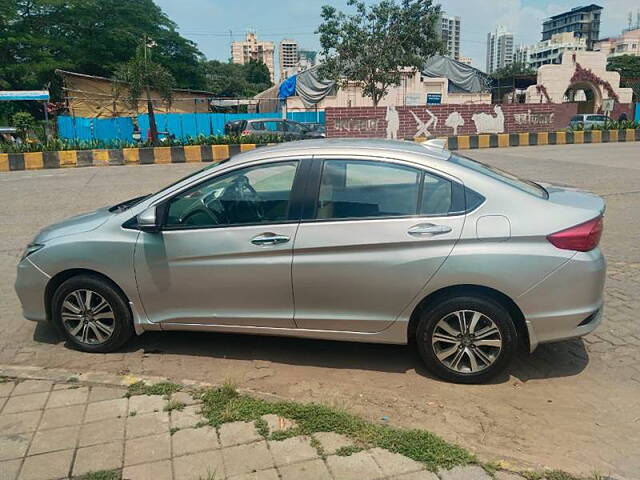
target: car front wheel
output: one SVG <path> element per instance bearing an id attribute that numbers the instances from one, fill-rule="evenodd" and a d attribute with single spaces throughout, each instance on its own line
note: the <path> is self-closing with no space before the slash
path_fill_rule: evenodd
<path id="1" fill-rule="evenodd" d="M 512 318 L 506 309 L 492 299 L 478 296 L 461 296 L 448 299 L 422 312 L 416 332 L 416 342 L 419 352 L 429 371 L 441 378 L 458 383 L 483 383 L 500 373 L 508 364 L 516 349 L 517 335 Z"/>
<path id="2" fill-rule="evenodd" d="M 133 333 L 131 313 L 125 300 L 122 295 L 113 284 L 98 277 L 87 275 L 79 275 L 70 278 L 62 283 L 55 292 L 52 299 L 52 311 L 55 322 L 66 338 L 73 346 L 82 351 L 104 353 L 116 350 L 130 338 Z"/>

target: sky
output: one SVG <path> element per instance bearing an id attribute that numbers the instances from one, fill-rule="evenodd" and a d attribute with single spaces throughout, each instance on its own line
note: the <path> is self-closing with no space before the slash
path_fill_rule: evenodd
<path id="1" fill-rule="evenodd" d="M 346 0 L 155 0 L 175 23 L 183 36 L 195 42 L 207 58 L 226 61 L 230 56 L 230 40 L 243 40 L 247 30 L 254 30 L 260 39 L 272 41 L 277 45 L 283 39 L 295 39 L 303 49 L 320 50 L 319 39 L 314 33 L 320 22 L 321 5 L 330 4 L 346 12 Z M 542 19 L 578 6 L 589 5 L 592 1 L 548 0 L 440 0 L 441 7 L 447 14 L 461 17 L 461 54 L 472 58 L 473 66 L 485 70 L 486 35 L 499 24 L 505 25 L 514 35 L 514 45 L 535 43 L 541 39 Z M 628 12 L 633 11 L 634 17 L 640 5 L 639 0 L 604 0 L 592 2 L 604 7 L 600 32 L 601 37 L 619 35 L 622 29 L 626 27 Z M 376 0 L 366 0 L 367 3 L 377 3 Z"/>

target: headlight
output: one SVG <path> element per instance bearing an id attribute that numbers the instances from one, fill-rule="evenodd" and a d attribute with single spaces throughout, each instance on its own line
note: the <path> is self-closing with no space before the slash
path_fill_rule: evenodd
<path id="1" fill-rule="evenodd" d="M 21 261 L 28 257 L 30 255 L 36 252 L 45 246 L 43 244 L 31 243 L 25 249 L 22 255 L 21 260 Z"/>

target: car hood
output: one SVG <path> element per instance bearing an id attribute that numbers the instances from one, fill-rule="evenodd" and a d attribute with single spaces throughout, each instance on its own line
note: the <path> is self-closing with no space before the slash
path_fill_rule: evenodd
<path id="1" fill-rule="evenodd" d="M 33 243 L 44 243 L 49 240 L 56 238 L 90 231 L 96 229 L 107 221 L 113 214 L 109 212 L 109 207 L 105 207 L 92 212 L 79 215 L 72 217 L 46 227 L 40 231 L 34 239 Z"/>

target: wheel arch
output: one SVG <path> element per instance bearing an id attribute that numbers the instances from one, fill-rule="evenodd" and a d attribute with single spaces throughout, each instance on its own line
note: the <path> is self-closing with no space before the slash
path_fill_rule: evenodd
<path id="1" fill-rule="evenodd" d="M 50 279 L 45 288 L 44 297 L 46 316 L 48 322 L 52 321 L 52 307 L 51 303 L 55 292 L 65 281 L 75 276 L 82 275 L 89 275 L 100 279 L 107 282 L 122 296 L 131 313 L 130 301 L 126 293 L 118 286 L 119 285 L 106 275 L 91 269 L 79 268 L 75 268 L 73 269 L 69 269 L 59 272 Z"/>
<path id="2" fill-rule="evenodd" d="M 407 329 L 407 339 L 410 344 L 415 341 L 415 334 L 421 313 L 432 303 L 450 296 L 473 295 L 479 295 L 490 298 L 506 308 L 512 318 L 519 338 L 529 352 L 530 350 L 530 340 L 524 315 L 516 303 L 507 295 L 493 288 L 471 284 L 463 284 L 444 287 L 431 293 L 422 299 L 413 310 Z"/>

